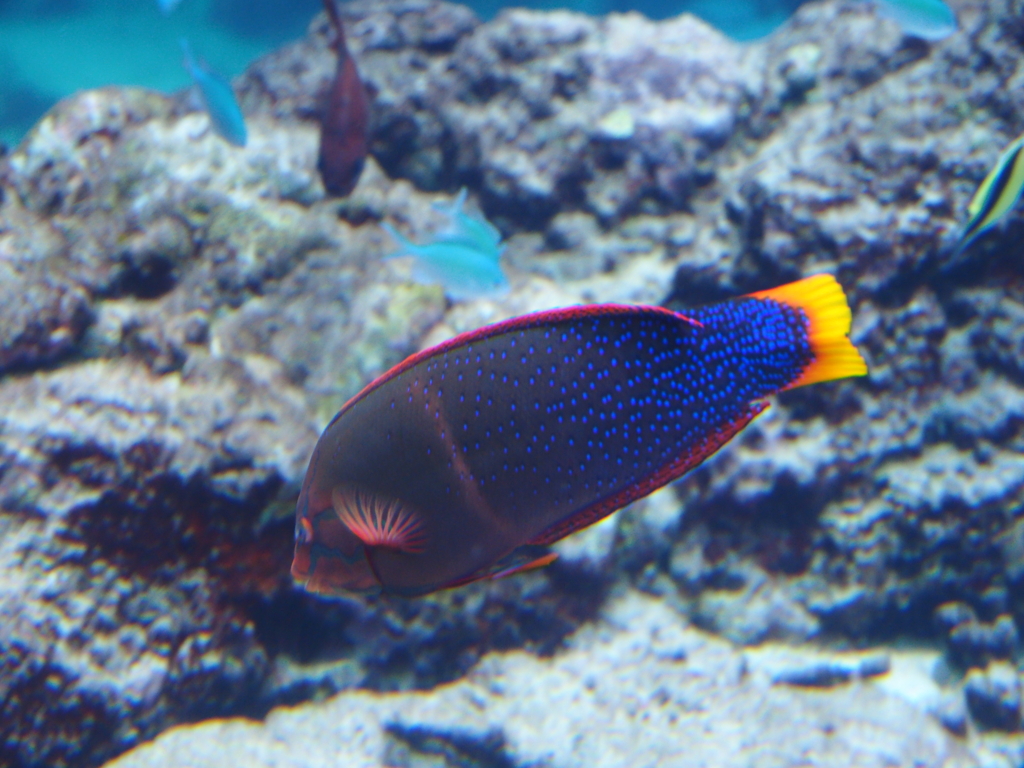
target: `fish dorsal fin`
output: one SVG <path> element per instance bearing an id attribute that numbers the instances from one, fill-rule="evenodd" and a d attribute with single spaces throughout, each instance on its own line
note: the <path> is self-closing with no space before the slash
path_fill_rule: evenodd
<path id="1" fill-rule="evenodd" d="M 343 524 L 368 547 L 377 547 L 411 553 L 422 552 L 427 544 L 419 514 L 401 501 L 348 485 L 338 485 L 332 491 L 332 501 L 335 512 Z"/>
<path id="2" fill-rule="evenodd" d="M 468 189 L 464 185 L 460 190 L 455 199 L 447 207 L 443 203 L 435 206 L 449 215 L 453 219 L 463 212 L 462 210 L 468 195 Z"/>
<path id="3" fill-rule="evenodd" d="M 449 218 L 449 225 L 435 236 L 435 241 L 468 246 L 498 261 L 505 247 L 501 245 L 501 232 L 482 215 L 472 215 L 466 212 L 464 208 L 468 193 L 466 187 L 462 187 L 454 201 L 449 206 L 439 202 L 434 204 L 435 209 L 445 213 Z"/>

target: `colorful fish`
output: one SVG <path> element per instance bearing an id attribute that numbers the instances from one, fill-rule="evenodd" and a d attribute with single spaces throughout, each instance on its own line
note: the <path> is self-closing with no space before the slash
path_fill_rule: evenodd
<path id="1" fill-rule="evenodd" d="M 978 187 L 968 206 L 969 219 L 955 252 L 960 253 L 985 231 L 994 226 L 1013 209 L 1019 200 L 1024 189 L 1024 156 L 1021 151 L 1024 146 L 1024 136 L 1020 136 L 1004 149 L 996 163 Z"/>
<path id="2" fill-rule="evenodd" d="M 546 546 L 671 482 L 709 457 L 767 407 L 762 398 L 796 386 L 866 373 L 866 364 L 848 337 L 851 315 L 841 288 L 831 276 L 819 276 L 701 308 L 684 315 L 656 307 L 597 305 L 560 309 L 522 316 L 466 334 L 412 356 L 371 383 L 340 410 L 320 437 L 309 464 L 297 506 L 292 576 L 315 593 L 378 591 L 413 596 L 546 564 L 555 557 Z"/>
<path id="3" fill-rule="evenodd" d="M 452 299 L 459 301 L 485 297 L 499 297 L 508 292 L 509 284 L 500 262 L 504 249 L 499 231 L 486 219 L 469 215 L 463 209 L 467 192 L 463 188 L 450 208 L 442 208 L 450 218 L 449 225 L 444 228 L 428 243 L 420 245 L 406 238 L 386 222 L 381 225 L 401 247 L 387 258 L 409 255 L 415 256 L 414 278 L 420 282 L 441 284 Z"/>
<path id="4" fill-rule="evenodd" d="M 324 0 L 324 6 L 335 30 L 334 46 L 338 56 L 335 77 L 331 86 L 321 124 L 321 134 L 318 161 L 318 168 L 326 191 L 330 196 L 345 197 L 352 192 L 363 170 L 368 149 L 368 130 L 369 104 L 367 94 L 346 44 L 345 31 L 336 0 Z"/>
<path id="5" fill-rule="evenodd" d="M 878 0 L 880 11 L 900 25 L 906 35 L 933 42 L 944 39 L 958 30 L 957 19 L 951 8 L 942 0 Z"/>
<path id="6" fill-rule="evenodd" d="M 214 130 L 229 143 L 238 147 L 244 147 L 247 142 L 247 131 L 244 118 L 230 83 L 205 66 L 198 63 L 193 56 L 188 42 L 182 38 L 180 42 L 184 57 L 184 65 L 198 89 Z"/>

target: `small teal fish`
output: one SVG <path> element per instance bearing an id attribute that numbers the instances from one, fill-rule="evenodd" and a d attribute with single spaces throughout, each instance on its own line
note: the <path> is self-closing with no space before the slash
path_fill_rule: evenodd
<path id="1" fill-rule="evenodd" d="M 484 218 L 476 218 L 466 213 L 463 208 L 467 195 L 467 190 L 464 186 L 450 207 L 435 203 L 434 208 L 447 214 L 450 219 L 450 226 L 443 231 L 444 239 L 462 240 L 471 244 L 485 252 L 492 252 L 495 259 L 499 258 L 504 249 L 500 244 L 501 235 L 497 228 Z"/>
<path id="2" fill-rule="evenodd" d="M 385 222 L 381 226 L 400 244 L 400 249 L 386 258 L 408 255 L 417 257 L 413 275 L 418 282 L 439 283 L 454 301 L 485 297 L 497 298 L 505 294 L 509 288 L 508 280 L 499 263 L 504 249 L 499 231 L 487 220 L 469 215 L 463 209 L 467 191 L 463 188 L 450 207 L 436 206 L 451 218 L 448 226 L 439 231 L 431 242 L 421 245 L 406 238 Z"/>
<path id="3" fill-rule="evenodd" d="M 157 4 L 159 8 L 164 15 L 169 15 L 177 6 L 181 0 L 157 0 Z"/>
<path id="4" fill-rule="evenodd" d="M 184 66 L 198 88 L 203 102 L 215 131 L 230 144 L 243 148 L 247 141 L 247 132 L 244 117 L 238 104 L 233 90 L 229 82 L 196 61 L 186 40 L 182 39 L 181 44 L 184 57 Z"/>
<path id="5" fill-rule="evenodd" d="M 1015 206 L 1024 190 L 1024 134 L 1005 148 L 996 163 L 978 187 L 968 206 L 969 219 L 957 248 L 957 253 L 963 250 L 981 234 L 999 222 Z"/>
<path id="6" fill-rule="evenodd" d="M 957 19 L 950 7 L 942 0 L 877 0 L 882 13 L 900 25 L 906 35 L 930 41 L 942 40 L 957 31 Z"/>
<path id="7" fill-rule="evenodd" d="M 441 284 L 452 299 L 458 301 L 484 297 L 499 297 L 508 292 L 508 281 L 498 261 L 489 254 L 479 249 L 472 243 L 462 240 L 438 240 L 422 245 L 416 244 L 403 236 L 387 223 L 383 223 L 382 227 L 401 245 L 400 250 L 391 256 L 413 255 L 417 260 L 413 275 L 418 282 Z"/>

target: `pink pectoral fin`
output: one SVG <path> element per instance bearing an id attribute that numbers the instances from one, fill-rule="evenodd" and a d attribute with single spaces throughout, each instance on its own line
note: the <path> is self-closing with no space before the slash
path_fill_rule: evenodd
<path id="1" fill-rule="evenodd" d="M 403 502 L 347 485 L 339 485 L 332 490 L 332 501 L 334 510 L 339 520 L 368 547 L 379 547 L 404 552 L 414 553 L 424 551 L 426 540 L 419 514 Z"/>

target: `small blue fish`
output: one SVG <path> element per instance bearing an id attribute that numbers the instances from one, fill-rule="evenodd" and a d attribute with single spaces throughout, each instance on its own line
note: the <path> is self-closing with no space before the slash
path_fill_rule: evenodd
<path id="1" fill-rule="evenodd" d="M 435 203 L 434 208 L 445 213 L 450 217 L 450 225 L 442 232 L 445 239 L 465 241 L 485 252 L 492 252 L 497 260 L 505 248 L 500 245 L 501 235 L 497 228 L 484 218 L 476 218 L 466 213 L 463 209 L 467 196 L 467 189 L 463 187 L 450 207 Z"/>
<path id="2" fill-rule="evenodd" d="M 943 0 L 877 0 L 882 13 L 900 25 L 906 35 L 933 42 L 944 39 L 958 30 L 956 15 Z"/>
<path id="3" fill-rule="evenodd" d="M 957 248 L 956 255 L 964 250 L 979 236 L 985 231 L 994 226 L 1015 207 L 1024 190 L 1024 135 L 1015 140 L 1004 149 L 996 163 L 978 187 L 968 206 L 969 218 Z"/>
<path id="4" fill-rule="evenodd" d="M 244 147 L 247 141 L 247 132 L 244 118 L 230 83 L 204 66 L 197 63 L 186 40 L 182 39 L 181 44 L 184 57 L 184 66 L 198 88 L 212 125 L 217 133 L 233 146 Z"/>
<path id="5" fill-rule="evenodd" d="M 462 209 L 467 194 L 464 188 L 446 212 L 451 222 L 436 235 L 433 241 L 422 245 L 414 243 L 399 233 L 390 224 L 382 223 L 384 228 L 400 245 L 401 249 L 387 258 L 412 254 L 417 260 L 413 276 L 418 281 L 428 283 L 440 283 L 454 301 L 485 297 L 495 298 L 504 295 L 509 289 L 508 280 L 499 263 L 504 249 L 499 231 L 487 220 L 469 215 Z"/>
<path id="6" fill-rule="evenodd" d="M 177 7 L 181 0 L 157 0 L 157 4 L 161 12 L 165 15 L 169 15 Z"/>

